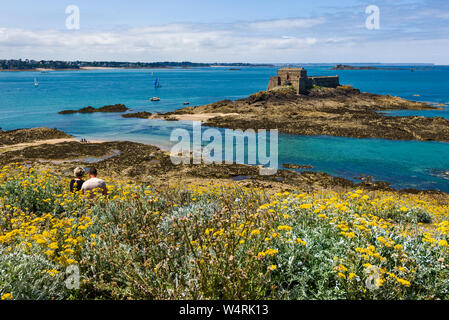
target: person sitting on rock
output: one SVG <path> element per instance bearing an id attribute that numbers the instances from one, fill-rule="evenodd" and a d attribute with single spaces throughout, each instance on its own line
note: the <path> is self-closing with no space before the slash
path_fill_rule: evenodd
<path id="1" fill-rule="evenodd" d="M 89 173 L 90 179 L 83 183 L 81 190 L 83 194 L 90 193 L 92 197 L 93 195 L 101 193 L 105 195 L 109 192 L 108 191 L 105 181 L 101 179 L 97 178 L 97 172 L 96 168 L 92 167 L 91 169 L 90 167 Z"/>
<path id="2" fill-rule="evenodd" d="M 78 167 L 74 169 L 74 174 L 75 178 L 71 180 L 70 185 L 70 191 L 73 192 L 78 192 L 81 190 L 83 183 L 84 185 L 84 180 L 82 180 L 83 176 L 84 176 L 85 172 L 83 168 Z"/>

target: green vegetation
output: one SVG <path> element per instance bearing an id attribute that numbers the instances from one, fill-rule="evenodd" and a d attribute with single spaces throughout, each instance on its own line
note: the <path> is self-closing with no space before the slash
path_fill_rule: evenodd
<path id="1" fill-rule="evenodd" d="M 343 193 L 326 191 L 307 194 L 301 192 L 268 194 L 254 188 L 243 188 L 232 185 L 185 186 L 177 185 L 157 189 L 152 186 L 109 180 L 110 195 L 100 196 L 94 201 L 82 195 L 67 192 L 67 180 L 44 171 L 14 165 L 1 168 L 0 174 L 0 297 L 7 299 L 229 299 L 448 299 L 449 255 L 448 247 L 449 207 L 424 196 L 401 196 L 393 193 L 356 191 Z M 81 278 L 81 288 L 68 290 L 63 285 L 66 266 L 79 265 Z"/>

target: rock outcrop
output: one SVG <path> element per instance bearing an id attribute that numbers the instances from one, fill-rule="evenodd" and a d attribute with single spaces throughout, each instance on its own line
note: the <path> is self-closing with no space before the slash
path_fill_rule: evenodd
<path id="1" fill-rule="evenodd" d="M 58 139 L 68 139 L 73 137 L 60 130 L 43 127 L 42 128 L 22 129 L 13 130 L 9 131 L 0 131 L 0 145 L 13 145 L 23 143 L 28 143 L 37 141 L 41 140 Z"/>
<path id="2" fill-rule="evenodd" d="M 89 113 L 102 112 L 106 113 L 113 112 L 124 112 L 128 110 L 129 110 L 125 105 L 121 104 L 116 104 L 114 105 L 107 105 L 103 107 L 97 108 L 92 107 L 90 106 L 77 110 L 64 110 L 59 112 L 59 114 L 65 114 L 84 113 Z"/>
<path id="3" fill-rule="evenodd" d="M 148 119 L 152 114 L 151 112 L 143 111 L 144 112 L 131 113 L 127 113 L 122 115 L 123 118 L 135 118 Z"/>

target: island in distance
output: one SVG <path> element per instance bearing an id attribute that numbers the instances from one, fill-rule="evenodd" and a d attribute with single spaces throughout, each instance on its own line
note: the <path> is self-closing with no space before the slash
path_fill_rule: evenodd
<path id="1" fill-rule="evenodd" d="M 338 64 L 333 67 L 329 70 L 404 70 L 404 68 L 405 67 L 396 67 L 398 66 L 392 67 L 385 67 L 365 66 L 357 66 L 341 64 Z M 428 67 L 426 68 L 420 67 L 419 66 L 419 70 L 432 70 L 432 69 Z M 418 68 L 418 67 L 410 67 L 412 68 L 407 67 L 405 69 L 409 69 L 413 72 L 414 70 Z"/>
<path id="2" fill-rule="evenodd" d="M 340 64 L 338 64 L 329 70 L 394 70 L 394 68 L 382 68 L 371 66 L 356 66 Z"/>
<path id="3" fill-rule="evenodd" d="M 148 119 L 153 114 L 150 112 L 144 111 L 142 112 L 130 113 L 126 113 L 121 116 L 124 118 L 135 118 Z"/>
<path id="4" fill-rule="evenodd" d="M 103 107 L 98 108 L 98 109 L 91 106 L 86 107 L 78 110 L 64 110 L 59 112 L 59 114 L 64 114 L 85 113 L 106 112 L 104 113 L 113 112 L 124 112 L 130 109 L 125 106 L 126 105 L 120 104 L 116 104 L 114 105 L 107 105 Z"/>

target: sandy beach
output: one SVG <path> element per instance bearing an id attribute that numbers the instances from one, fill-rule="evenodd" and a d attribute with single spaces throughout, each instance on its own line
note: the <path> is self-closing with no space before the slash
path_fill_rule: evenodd
<path id="1" fill-rule="evenodd" d="M 29 147 L 44 145 L 44 144 L 51 145 L 55 145 L 60 143 L 69 142 L 79 142 L 79 140 L 75 138 L 64 138 L 62 139 L 53 139 L 41 140 L 33 142 L 25 143 L 20 143 L 12 145 L 2 146 L 0 148 L 0 153 L 10 151 L 15 151 L 22 150 Z M 96 140 L 89 140 L 88 143 L 92 144 L 103 143 L 106 141 Z"/>
<path id="2" fill-rule="evenodd" d="M 108 67 L 80 67 L 80 70 L 107 70 L 114 69 L 118 69 L 120 68 Z"/>
<path id="3" fill-rule="evenodd" d="M 208 121 L 208 120 L 216 117 L 233 116 L 237 116 L 240 114 L 236 113 L 199 113 L 197 114 L 176 114 L 170 115 L 170 119 L 176 120 L 193 121 Z M 158 119 L 162 118 L 162 116 L 158 114 L 154 114 L 156 115 L 152 115 L 149 119 Z"/>

